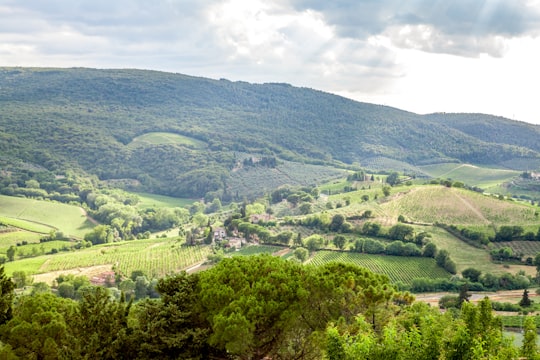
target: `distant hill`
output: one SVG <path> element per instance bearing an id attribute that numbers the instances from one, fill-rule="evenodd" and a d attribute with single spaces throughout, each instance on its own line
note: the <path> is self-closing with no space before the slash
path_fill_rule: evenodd
<path id="1" fill-rule="evenodd" d="M 443 162 L 463 162 L 496 166 L 540 167 L 540 127 L 510 120 L 482 115 L 456 115 L 436 114 L 423 116 L 389 107 L 357 102 L 324 92 L 282 84 L 253 84 L 209 79 L 154 71 L 123 70 L 18 68 L 0 68 L 0 170 L 12 172 L 46 170 L 61 174 L 69 169 L 97 175 L 101 180 L 130 179 L 144 190 L 178 196 L 202 196 L 208 192 L 226 193 L 237 170 L 246 156 L 275 159 L 264 164 L 278 164 L 284 160 L 307 164 L 341 167 L 374 159 L 389 159 L 388 163 L 404 164 L 404 168 Z M 145 140 L 133 144 L 143 135 Z"/>

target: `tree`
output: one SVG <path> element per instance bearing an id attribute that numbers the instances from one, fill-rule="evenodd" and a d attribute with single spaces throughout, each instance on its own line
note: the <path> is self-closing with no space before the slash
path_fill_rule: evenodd
<path id="1" fill-rule="evenodd" d="M 0 266 L 0 325 L 4 324 L 12 318 L 12 304 L 14 297 L 14 289 L 15 285 L 10 278 L 8 278 L 5 274 L 4 266 Z"/>
<path id="2" fill-rule="evenodd" d="M 342 235 L 337 235 L 333 238 L 333 242 L 336 247 L 342 251 L 347 241 L 347 239 Z"/>
<path id="3" fill-rule="evenodd" d="M 314 234 L 308 237 L 303 240 L 304 244 L 308 250 L 312 252 L 317 250 L 321 248 L 322 247 L 324 243 L 324 239 L 319 235 Z"/>
<path id="4" fill-rule="evenodd" d="M 295 249 L 293 253 L 296 258 L 301 262 L 305 262 L 309 256 L 309 252 L 306 248 L 300 247 L 296 249 Z"/>
<path id="5" fill-rule="evenodd" d="M 473 268 L 467 268 L 462 271 L 462 276 L 472 282 L 478 282 L 480 278 L 481 274 L 481 271 Z"/>
<path id="6" fill-rule="evenodd" d="M 436 256 L 437 252 L 437 248 L 435 244 L 431 242 L 428 242 L 423 248 L 423 256 L 425 257 L 429 257 L 433 258 Z"/>
<path id="7" fill-rule="evenodd" d="M 521 356 L 527 359 L 538 359 L 538 353 L 537 338 L 538 338 L 536 326 L 534 319 L 534 317 L 525 317 L 524 326 L 523 330 L 524 334 L 523 341 L 521 349 Z"/>
<path id="8" fill-rule="evenodd" d="M 468 302 L 471 295 L 470 294 L 468 291 L 468 287 L 467 284 L 463 284 L 460 288 L 460 291 L 458 297 L 458 307 L 461 308 L 463 303 L 466 302 Z"/>
<path id="9" fill-rule="evenodd" d="M 519 303 L 519 305 L 523 307 L 527 307 L 531 306 L 532 302 L 529 297 L 529 291 L 526 289 L 524 289 L 522 297 Z"/>
<path id="10" fill-rule="evenodd" d="M 9 261 L 14 261 L 15 255 L 17 251 L 16 247 L 13 245 L 11 245 L 7 250 L 6 254 L 8 258 Z"/>
<path id="11" fill-rule="evenodd" d="M 312 211 L 313 207 L 311 203 L 302 203 L 299 208 L 300 213 L 304 215 L 310 214 Z"/>
<path id="12" fill-rule="evenodd" d="M 389 186 L 383 186 L 382 188 L 383 194 L 386 198 L 387 197 L 390 195 L 391 191 L 391 187 Z"/>
<path id="13" fill-rule="evenodd" d="M 535 256 L 533 261 L 533 265 L 535 265 L 536 269 L 536 279 L 537 283 L 540 283 L 540 253 L 537 253 Z"/>
<path id="14" fill-rule="evenodd" d="M 389 229 L 388 237 L 393 240 L 408 241 L 412 241 L 414 238 L 414 229 L 412 226 L 403 224 L 396 224 Z"/>
<path id="15" fill-rule="evenodd" d="M 345 218 L 344 216 L 340 214 L 337 214 L 333 216 L 331 222 L 329 226 L 329 230 L 335 232 L 339 232 L 345 222 Z"/>
<path id="16" fill-rule="evenodd" d="M 119 302 L 112 299 L 108 289 L 100 287 L 90 287 L 83 295 L 74 313 L 67 318 L 69 324 L 70 346 L 65 349 L 67 358 L 87 358 L 102 359 L 125 358 L 134 358 L 132 346 L 128 343 L 128 324 L 127 320 L 130 309 L 132 303 L 125 303 L 122 298 Z"/>
<path id="17" fill-rule="evenodd" d="M 26 286 L 31 284 L 32 278 L 27 275 L 25 271 L 14 271 L 12 274 L 12 279 L 15 284 L 16 288 L 23 288 Z"/>
<path id="18" fill-rule="evenodd" d="M 398 184 L 399 182 L 399 174 L 396 172 L 392 172 L 386 179 L 386 184 L 387 182 L 390 186 L 394 186 Z"/>

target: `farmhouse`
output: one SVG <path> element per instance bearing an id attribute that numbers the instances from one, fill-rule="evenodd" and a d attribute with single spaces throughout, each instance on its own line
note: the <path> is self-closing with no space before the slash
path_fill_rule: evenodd
<path id="1" fill-rule="evenodd" d="M 223 228 L 216 228 L 214 232 L 214 241 L 219 241 L 223 240 L 226 236 L 227 235 L 225 229 Z"/>

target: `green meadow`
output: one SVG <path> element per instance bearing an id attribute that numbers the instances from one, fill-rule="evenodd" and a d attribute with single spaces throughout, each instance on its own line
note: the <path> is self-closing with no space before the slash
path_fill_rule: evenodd
<path id="1" fill-rule="evenodd" d="M 160 195 L 147 193 L 134 193 L 139 197 L 139 201 L 136 206 L 141 209 L 150 208 L 158 208 L 167 207 L 171 208 L 178 207 L 185 207 L 191 205 L 195 201 L 194 199 L 178 198 Z"/>
<path id="2" fill-rule="evenodd" d="M 30 231 L 42 233 L 47 233 L 54 229 L 62 232 L 67 236 L 81 238 L 95 226 L 87 218 L 80 207 L 61 203 L 14 197 L 0 195 L 0 221 L 8 225 L 21 228 Z"/>
<path id="3" fill-rule="evenodd" d="M 133 139 L 133 141 L 127 146 L 133 147 L 153 145 L 164 145 L 171 144 L 181 145 L 196 149 L 203 149 L 207 147 L 206 143 L 202 141 L 189 137 L 178 134 L 165 132 L 150 132 L 137 137 Z"/>
<path id="4" fill-rule="evenodd" d="M 468 164 L 448 163 L 440 164 L 421 166 L 420 167 L 424 172 L 434 178 L 449 179 L 456 181 L 460 181 L 471 186 L 477 186 L 483 188 L 489 188 L 509 181 L 521 173 L 518 171 L 512 170 L 496 169 L 480 167 Z"/>

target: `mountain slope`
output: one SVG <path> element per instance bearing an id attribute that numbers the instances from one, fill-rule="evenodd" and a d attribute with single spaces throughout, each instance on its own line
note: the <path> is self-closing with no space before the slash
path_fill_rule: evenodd
<path id="1" fill-rule="evenodd" d="M 456 125 L 448 125 L 434 117 L 422 116 L 388 107 L 357 102 L 323 92 L 281 84 L 253 84 L 208 79 L 153 71 L 129 70 L 0 68 L 0 165 L 5 167 L 21 161 L 55 171 L 68 167 L 81 169 L 105 179 L 126 178 L 136 179 L 149 190 L 176 195 L 199 196 L 207 192 L 226 189 L 231 170 L 237 166 L 237 152 L 319 164 L 351 163 L 374 157 L 384 157 L 414 164 L 423 164 L 444 161 L 460 161 L 481 164 L 496 164 L 517 159 L 540 159 L 538 143 L 510 141 L 504 138 L 481 137 Z M 141 147 L 128 145 L 138 136 L 154 132 L 171 132 L 201 142 L 207 146 L 191 147 L 187 144 L 151 144 Z M 516 131 L 530 131 L 518 127 Z"/>

